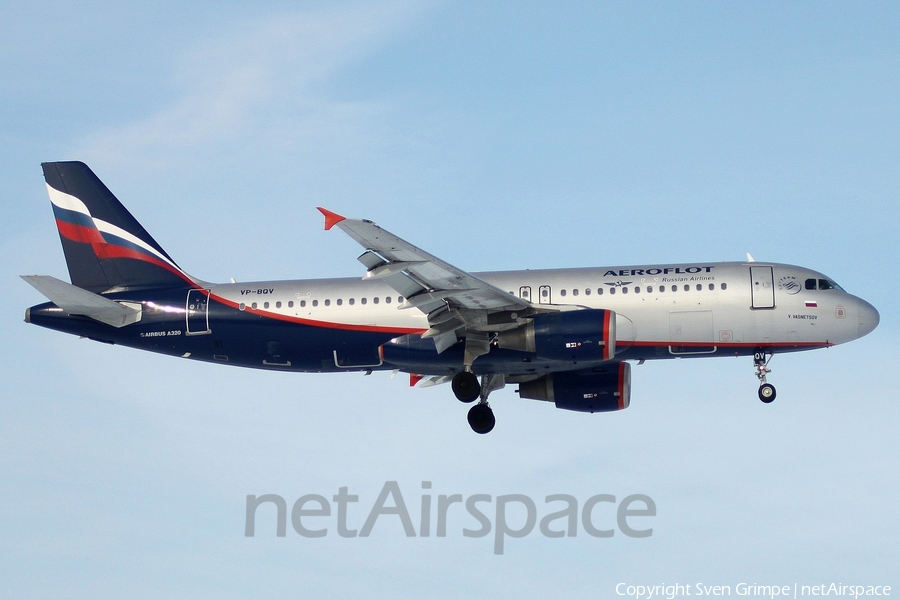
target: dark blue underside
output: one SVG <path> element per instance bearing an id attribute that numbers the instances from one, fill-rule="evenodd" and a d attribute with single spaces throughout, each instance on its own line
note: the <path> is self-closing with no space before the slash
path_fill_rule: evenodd
<path id="1" fill-rule="evenodd" d="M 117 329 L 85 317 L 67 315 L 50 303 L 32 307 L 29 312 L 30 322 L 48 328 L 105 342 L 191 359 L 262 369 L 310 372 L 337 372 L 351 370 L 399 369 L 425 375 L 442 375 L 462 370 L 464 344 L 460 343 L 440 354 L 436 352 L 432 341 L 396 332 L 372 332 L 318 327 L 278 320 L 232 308 L 215 301 L 209 301 L 209 334 L 188 334 L 186 330 L 186 300 L 188 288 L 157 293 L 149 303 L 146 293 L 109 296 L 114 300 L 144 302 L 141 322 Z M 523 375 L 583 369 L 599 364 L 558 360 L 542 360 L 533 354 L 494 347 L 489 354 L 479 357 L 473 366 L 476 374 L 503 373 L 509 375 Z M 751 355 L 756 351 L 773 349 L 754 345 L 722 348 L 696 348 L 694 353 L 676 355 L 667 343 L 629 347 L 619 342 L 615 360 L 663 359 L 679 356 L 726 356 Z M 778 353 L 807 349 L 803 347 L 778 347 Z M 192 319 L 192 331 L 203 331 L 194 315 Z M 692 351 L 675 348 L 675 352 Z"/>

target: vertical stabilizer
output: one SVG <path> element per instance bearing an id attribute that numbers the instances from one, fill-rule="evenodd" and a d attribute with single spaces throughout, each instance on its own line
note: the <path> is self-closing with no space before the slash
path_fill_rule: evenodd
<path id="1" fill-rule="evenodd" d="M 154 287 L 181 287 L 195 285 L 91 170 L 88 166 L 81 162 L 51 162 L 42 164 L 44 174 L 72 284 L 95 293 L 114 289 L 118 290 Z"/>

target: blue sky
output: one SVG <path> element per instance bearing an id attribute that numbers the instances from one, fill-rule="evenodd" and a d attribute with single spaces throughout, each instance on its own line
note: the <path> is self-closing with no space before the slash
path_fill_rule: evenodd
<path id="1" fill-rule="evenodd" d="M 32 597 L 455 597 L 489 595 L 615 597 L 615 584 L 713 583 L 900 585 L 897 458 L 896 295 L 886 277 L 898 261 L 900 11 L 894 3 L 590 3 L 290 2 L 173 4 L 35 2 L 0 7 L 0 246 L 4 286 L 0 474 L 0 597 Z M 481 270 L 743 259 L 744 255 L 819 269 L 881 310 L 882 324 L 870 337 L 829 350 L 776 357 L 771 365 L 779 399 L 769 407 L 759 403 L 750 359 L 681 360 L 635 366 L 632 407 L 618 414 L 583 415 L 520 399 L 509 388 L 491 396 L 499 424 L 490 436 L 474 436 L 465 424 L 465 410 L 445 386 L 410 390 L 404 377 L 272 374 L 184 362 L 64 336 L 22 323 L 23 308 L 42 301 L 18 274 L 67 275 L 38 163 L 69 158 L 87 162 L 186 271 L 210 281 L 361 275 L 355 243 L 336 232 L 324 232 L 315 205 L 372 220 L 464 269 Z M 276 537 L 261 518 L 256 538 L 243 537 L 246 494 L 333 495 L 343 485 L 361 497 L 352 519 L 359 528 L 385 481 L 398 480 L 416 522 L 422 481 L 432 481 L 434 494 L 528 494 L 543 508 L 546 495 L 647 494 L 658 504 L 650 539 L 546 538 L 535 532 L 493 555 L 491 538 L 465 539 L 461 515 L 444 538 L 405 538 L 398 520 L 386 518 L 367 539 Z"/>

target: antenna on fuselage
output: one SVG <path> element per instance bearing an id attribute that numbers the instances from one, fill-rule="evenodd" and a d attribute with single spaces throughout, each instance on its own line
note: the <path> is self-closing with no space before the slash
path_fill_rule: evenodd
<path id="1" fill-rule="evenodd" d="M 747 261 L 753 263 L 751 262 L 756 262 L 752 255 L 749 253 L 746 254 L 747 258 Z"/>

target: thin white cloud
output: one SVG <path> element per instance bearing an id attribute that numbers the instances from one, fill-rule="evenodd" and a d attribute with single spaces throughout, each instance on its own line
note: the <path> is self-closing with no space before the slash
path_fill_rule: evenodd
<path id="1" fill-rule="evenodd" d="M 179 67 L 173 75 L 173 84 L 180 97 L 141 120 L 89 135 L 75 154 L 107 163 L 136 161 L 165 164 L 188 151 L 238 140 L 245 146 L 258 146 L 263 136 L 276 145 L 284 145 L 284 136 L 320 138 L 322 126 L 347 134 L 347 124 L 370 111 L 371 107 L 324 98 L 312 89 L 341 68 L 376 48 L 393 34 L 403 29 L 426 5 L 400 1 L 372 4 L 354 4 L 324 11 L 284 14 L 254 23 L 234 23 L 234 29 L 202 44 L 187 55 L 178 59 Z"/>

